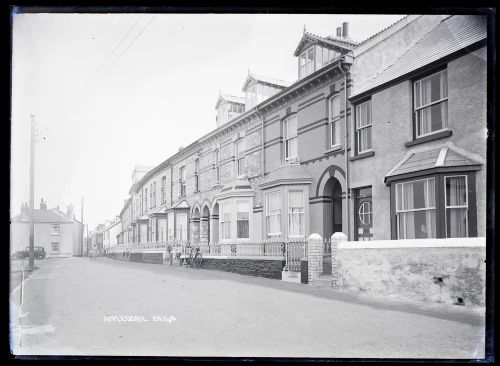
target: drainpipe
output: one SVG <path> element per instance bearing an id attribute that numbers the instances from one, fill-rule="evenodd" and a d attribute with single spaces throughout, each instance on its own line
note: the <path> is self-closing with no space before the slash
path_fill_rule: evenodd
<path id="1" fill-rule="evenodd" d="M 256 108 L 256 113 L 258 114 L 262 121 L 261 136 L 261 174 L 262 178 L 264 178 L 265 170 L 265 165 L 264 167 L 265 162 L 264 153 L 264 117 L 262 113 L 260 112 L 258 108 Z"/>
<path id="2" fill-rule="evenodd" d="M 345 155 L 346 190 L 346 208 L 347 230 L 347 237 L 349 241 L 351 236 L 350 233 L 350 203 L 349 192 L 350 188 L 349 179 L 349 165 L 348 142 L 349 136 L 348 132 L 347 105 L 347 73 L 344 69 L 342 63 L 337 66 L 344 76 L 344 109 L 345 119 L 344 117 L 345 125 L 345 152 L 344 157 Z"/>

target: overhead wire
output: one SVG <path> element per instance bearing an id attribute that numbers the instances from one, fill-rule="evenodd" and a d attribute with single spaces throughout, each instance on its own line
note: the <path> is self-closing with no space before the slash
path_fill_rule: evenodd
<path id="1" fill-rule="evenodd" d="M 66 119 L 73 109 L 78 107 L 83 101 L 99 84 L 103 79 L 111 70 L 136 41 L 140 37 L 153 21 L 156 16 L 157 15 L 153 15 L 150 19 L 145 25 L 139 32 L 128 44 L 122 51 L 107 68 L 106 68 L 97 81 L 92 84 L 85 94 L 83 94 L 73 106 L 69 108 L 65 114 L 55 122 L 52 128 L 56 127 Z M 122 40 L 120 40 L 119 44 L 123 43 L 122 42 L 130 32 L 133 27 L 137 24 L 138 19 L 129 30 L 126 36 L 122 37 Z M 111 55 L 119 47 L 115 46 L 110 54 Z"/>

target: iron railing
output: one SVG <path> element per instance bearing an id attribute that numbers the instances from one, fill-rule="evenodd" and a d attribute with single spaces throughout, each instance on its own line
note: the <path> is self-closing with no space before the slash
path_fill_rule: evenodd
<path id="1" fill-rule="evenodd" d="M 260 241 L 230 241 L 221 243 L 217 243 L 186 241 L 171 241 L 150 243 L 130 244 L 123 244 L 110 248 L 109 253 L 137 250 L 145 251 L 162 250 L 173 253 L 175 258 L 183 258 L 188 257 L 192 248 L 199 247 L 203 255 L 208 256 L 259 257 L 276 257 L 285 259 L 285 270 L 290 271 L 300 271 L 300 262 L 302 258 L 307 257 L 307 242 L 306 238 L 285 238 L 275 237 Z"/>

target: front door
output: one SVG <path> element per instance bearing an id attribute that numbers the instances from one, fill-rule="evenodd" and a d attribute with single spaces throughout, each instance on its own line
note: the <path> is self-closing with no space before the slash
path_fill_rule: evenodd
<path id="1" fill-rule="evenodd" d="M 371 187 L 366 187 L 364 188 L 356 189 L 355 194 L 355 220 L 356 224 L 355 233 L 355 240 L 363 241 L 370 240 L 373 236 L 373 218 L 372 195 L 372 191 Z"/>

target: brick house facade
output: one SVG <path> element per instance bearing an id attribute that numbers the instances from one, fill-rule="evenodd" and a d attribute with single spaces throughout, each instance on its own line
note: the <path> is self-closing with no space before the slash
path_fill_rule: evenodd
<path id="1" fill-rule="evenodd" d="M 317 233 L 329 238 L 334 232 L 342 231 L 355 240 L 387 239 L 401 237 L 397 227 L 405 228 L 406 237 L 419 237 L 421 228 L 430 237 L 445 237 L 444 224 L 453 235 L 485 236 L 486 80 L 485 40 L 486 26 L 484 17 L 470 16 L 410 15 L 360 44 L 349 39 L 347 23 L 333 36 L 320 37 L 305 31 L 294 53 L 298 60 L 298 80 L 292 84 L 249 73 L 243 85 L 244 98 L 221 93 L 217 102 L 217 128 L 176 153 L 154 168 L 144 169 L 140 176 L 136 176 L 121 214 L 122 236 L 129 243 L 181 240 L 220 242 L 227 240 L 261 240 L 275 236 L 297 237 Z M 416 207 L 396 203 L 396 193 L 419 205 L 417 193 L 423 184 L 412 185 L 415 176 L 434 179 L 425 181 L 425 214 L 417 213 Z M 415 105 L 415 91 L 429 100 Z M 429 165 L 423 171 L 418 161 Z M 450 216 L 456 217 L 456 222 L 450 223 Z M 465 217 L 467 228 L 460 222 Z M 441 108 L 439 118 L 435 108 Z M 426 96 L 425 89 L 434 96 Z"/>

